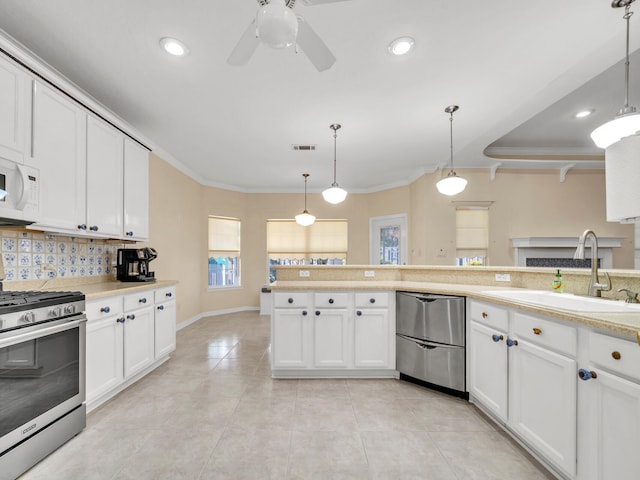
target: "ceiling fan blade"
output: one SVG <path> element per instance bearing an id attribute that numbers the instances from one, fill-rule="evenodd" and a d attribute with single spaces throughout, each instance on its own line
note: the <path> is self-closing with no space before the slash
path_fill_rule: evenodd
<path id="1" fill-rule="evenodd" d="M 327 46 L 302 17 L 298 16 L 298 33 L 296 41 L 298 46 L 301 48 L 319 72 L 329 69 L 335 63 L 336 59 Z"/>
<path id="2" fill-rule="evenodd" d="M 256 23 L 254 19 L 247 28 L 229 56 L 226 62 L 232 65 L 237 66 L 245 65 L 254 53 L 258 45 L 259 41 L 256 34 Z"/>

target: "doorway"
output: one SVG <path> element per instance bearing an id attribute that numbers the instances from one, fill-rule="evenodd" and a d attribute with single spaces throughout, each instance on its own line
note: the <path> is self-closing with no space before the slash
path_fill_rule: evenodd
<path id="1" fill-rule="evenodd" d="M 383 216 L 370 218 L 370 264 L 375 265 L 385 264 L 400 265 L 406 265 L 407 261 L 407 214 L 399 214 L 397 215 Z"/>

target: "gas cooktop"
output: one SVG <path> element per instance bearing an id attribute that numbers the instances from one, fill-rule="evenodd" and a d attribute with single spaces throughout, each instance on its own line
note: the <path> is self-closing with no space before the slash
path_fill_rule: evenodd
<path id="1" fill-rule="evenodd" d="M 85 307 L 85 295 L 81 292 L 75 291 L 0 291 L 0 331 L 10 330 L 27 326 L 45 321 L 49 321 L 83 312 Z"/>

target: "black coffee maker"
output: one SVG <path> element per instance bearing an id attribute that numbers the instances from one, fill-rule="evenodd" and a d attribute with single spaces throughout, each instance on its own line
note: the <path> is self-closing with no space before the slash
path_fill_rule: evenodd
<path id="1" fill-rule="evenodd" d="M 138 249 L 118 249 L 117 254 L 117 280 L 127 282 L 151 282 L 155 281 L 155 273 L 149 270 L 149 262 L 157 257 L 157 251 L 149 247 Z"/>

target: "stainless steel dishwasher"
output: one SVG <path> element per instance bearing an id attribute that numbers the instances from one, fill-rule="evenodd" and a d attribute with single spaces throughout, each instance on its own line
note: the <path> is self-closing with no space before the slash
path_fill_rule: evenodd
<path id="1" fill-rule="evenodd" d="M 405 292 L 396 292 L 396 367 L 402 377 L 409 377 L 435 386 L 454 391 L 465 396 L 465 297 Z"/>

